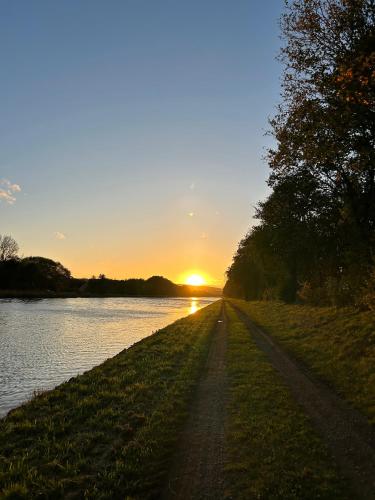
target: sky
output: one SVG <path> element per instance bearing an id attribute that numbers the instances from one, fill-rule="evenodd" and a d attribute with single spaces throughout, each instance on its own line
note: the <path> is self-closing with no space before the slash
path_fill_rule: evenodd
<path id="1" fill-rule="evenodd" d="M 278 23 L 284 0 L 64 0 L 58 3 L 47 0 L 2 0 L 0 7 L 0 234 L 11 234 L 19 244 L 21 255 L 41 255 L 62 262 L 77 278 L 101 274 L 114 278 L 147 277 L 157 274 L 181 283 L 192 272 L 202 274 L 209 284 L 221 286 L 239 241 L 252 225 L 255 204 L 267 196 L 268 168 L 263 158 L 271 139 L 265 136 L 270 118 L 280 100 L 281 65 L 275 60 L 280 46 Z"/>

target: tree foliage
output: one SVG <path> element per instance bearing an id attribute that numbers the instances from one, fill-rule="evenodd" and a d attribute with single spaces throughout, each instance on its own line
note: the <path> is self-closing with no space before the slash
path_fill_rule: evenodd
<path id="1" fill-rule="evenodd" d="M 226 290 L 250 286 L 257 299 L 269 295 L 292 300 L 298 296 L 313 302 L 347 303 L 357 300 L 373 264 L 375 216 L 375 5 L 373 0 L 296 0 L 286 3 L 286 10 L 280 21 L 284 42 L 280 57 L 284 65 L 283 100 L 270 124 L 277 146 L 268 153 L 270 170 L 269 184 L 273 190 L 268 199 L 259 205 L 257 215 L 260 222 L 241 243 L 228 274 L 229 281 Z M 255 268 L 263 276 L 257 280 L 263 284 L 258 287 L 249 277 Z M 271 277 L 275 259 L 279 264 L 279 272 Z M 259 258 L 263 261 L 263 270 L 259 271 Z M 243 254 L 247 255 L 244 266 Z"/>
<path id="2" fill-rule="evenodd" d="M 0 263 L 0 289 L 15 290 L 38 290 L 61 291 L 65 291 L 70 289 L 71 281 L 71 275 L 69 270 L 64 267 L 61 263 L 42 257 L 27 257 L 22 259 L 8 259 Z"/>

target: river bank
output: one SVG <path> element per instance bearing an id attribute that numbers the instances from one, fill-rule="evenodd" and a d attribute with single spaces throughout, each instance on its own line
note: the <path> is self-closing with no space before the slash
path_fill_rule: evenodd
<path id="1" fill-rule="evenodd" d="M 363 372 L 374 352 L 370 329 L 373 320 L 364 313 L 320 309 L 269 303 L 247 303 L 240 301 L 218 301 L 150 336 L 97 367 L 44 394 L 12 412 L 0 422 L 0 486 L 3 498 L 83 498 L 197 498 L 198 491 L 216 491 L 220 498 L 341 499 L 370 498 L 375 462 L 375 448 L 371 439 L 354 442 L 346 432 L 350 452 L 343 464 L 335 454 L 335 436 L 327 435 L 326 421 L 334 427 L 336 418 L 349 429 L 356 425 L 351 416 L 351 398 L 339 386 L 322 388 L 323 375 L 318 365 L 309 364 L 310 376 L 306 378 L 306 369 L 301 367 L 314 357 L 310 345 L 320 346 L 316 358 L 324 351 L 324 365 L 334 364 L 339 374 L 350 368 L 361 375 L 361 400 L 370 395 L 363 411 L 370 416 L 371 370 Z M 299 387 L 299 376 L 333 409 L 326 419 L 312 418 L 309 408 L 299 401 L 306 391 L 294 392 L 294 383 Z M 281 346 L 276 355 L 272 354 L 273 339 L 266 344 L 259 343 L 259 335 L 246 318 L 273 332 Z M 278 363 L 298 350 L 299 358 L 292 371 L 280 372 Z M 373 436 L 373 429 L 363 416 L 363 426 L 355 436 Z M 337 355 L 340 336 L 346 347 Z M 358 390 L 358 382 L 352 378 L 347 383 Z M 277 327 L 283 326 L 283 340 Z M 366 349 L 359 350 L 365 339 Z"/>
<path id="2" fill-rule="evenodd" d="M 192 317 L 183 319 L 143 340 L 97 367 L 44 394 L 39 395 L 29 403 L 11 412 L 8 417 L 0 421 L 0 484 L 5 490 L 2 494 L 5 498 L 16 492 L 26 498 L 32 498 L 40 494 L 49 498 L 82 498 L 85 491 L 89 498 L 122 498 L 126 495 L 151 497 L 166 467 L 168 456 L 177 438 L 176 431 L 186 415 L 188 402 L 196 380 L 202 368 L 212 332 L 221 306 L 214 304 L 198 312 Z"/>
<path id="3" fill-rule="evenodd" d="M 4 416 L 9 410 L 29 400 L 34 391 L 43 391 L 52 389 L 63 382 L 96 366 L 158 330 L 165 327 L 175 321 L 212 303 L 216 298 L 127 298 L 117 297 L 79 298 L 9 299 L 0 299 L 0 417 Z"/>

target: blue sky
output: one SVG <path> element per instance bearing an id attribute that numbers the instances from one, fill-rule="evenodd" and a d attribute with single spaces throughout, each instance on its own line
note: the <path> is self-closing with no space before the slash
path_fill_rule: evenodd
<path id="1" fill-rule="evenodd" d="M 261 158 L 271 139 L 264 137 L 268 119 L 279 101 L 281 67 L 275 60 L 280 44 L 278 26 L 283 1 L 166 0 L 76 1 L 2 1 L 0 8 L 0 50 L 2 63 L 0 133 L 0 177 L 22 189 L 10 191 L 3 181 L 0 191 L 10 192 L 15 201 L 0 196 L 0 233 L 10 233 L 15 237 L 25 255 L 43 255 L 63 262 L 77 277 L 101 273 L 116 277 L 148 276 L 159 273 L 179 282 L 183 274 L 194 270 L 204 273 L 211 283 L 220 283 L 238 242 L 251 224 L 254 204 L 266 196 L 267 166 Z"/>

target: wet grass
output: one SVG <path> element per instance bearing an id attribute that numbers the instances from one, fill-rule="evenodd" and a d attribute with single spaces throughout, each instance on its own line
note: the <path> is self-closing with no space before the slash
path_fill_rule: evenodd
<path id="1" fill-rule="evenodd" d="M 375 315 L 371 312 L 366 312 L 348 308 L 322 308 L 298 305 L 287 305 L 275 302 L 256 302 L 232 301 L 250 316 L 252 320 L 272 335 L 288 351 L 296 358 L 304 363 L 316 375 L 330 384 L 345 399 L 367 416 L 371 423 L 375 425 Z"/>
<path id="2" fill-rule="evenodd" d="M 227 363 L 229 391 L 228 396 L 227 425 L 227 457 L 226 474 L 228 486 L 228 498 L 245 499 L 285 499 L 312 500 L 318 499 L 351 498 L 346 492 L 346 485 L 339 477 L 334 464 L 325 445 L 316 434 L 306 416 L 292 398 L 288 389 L 281 380 L 279 375 L 272 367 L 266 357 L 256 346 L 247 329 L 231 307 L 227 305 L 228 323 Z"/>
<path id="3" fill-rule="evenodd" d="M 218 302 L 165 328 L 97 367 L 46 393 L 36 396 L 32 401 L 13 411 L 0 422 L 0 498 L 72 498 L 96 498 L 100 499 L 151 498 L 158 496 L 169 467 L 169 462 L 187 414 L 190 398 L 205 361 L 211 335 L 221 307 Z"/>

